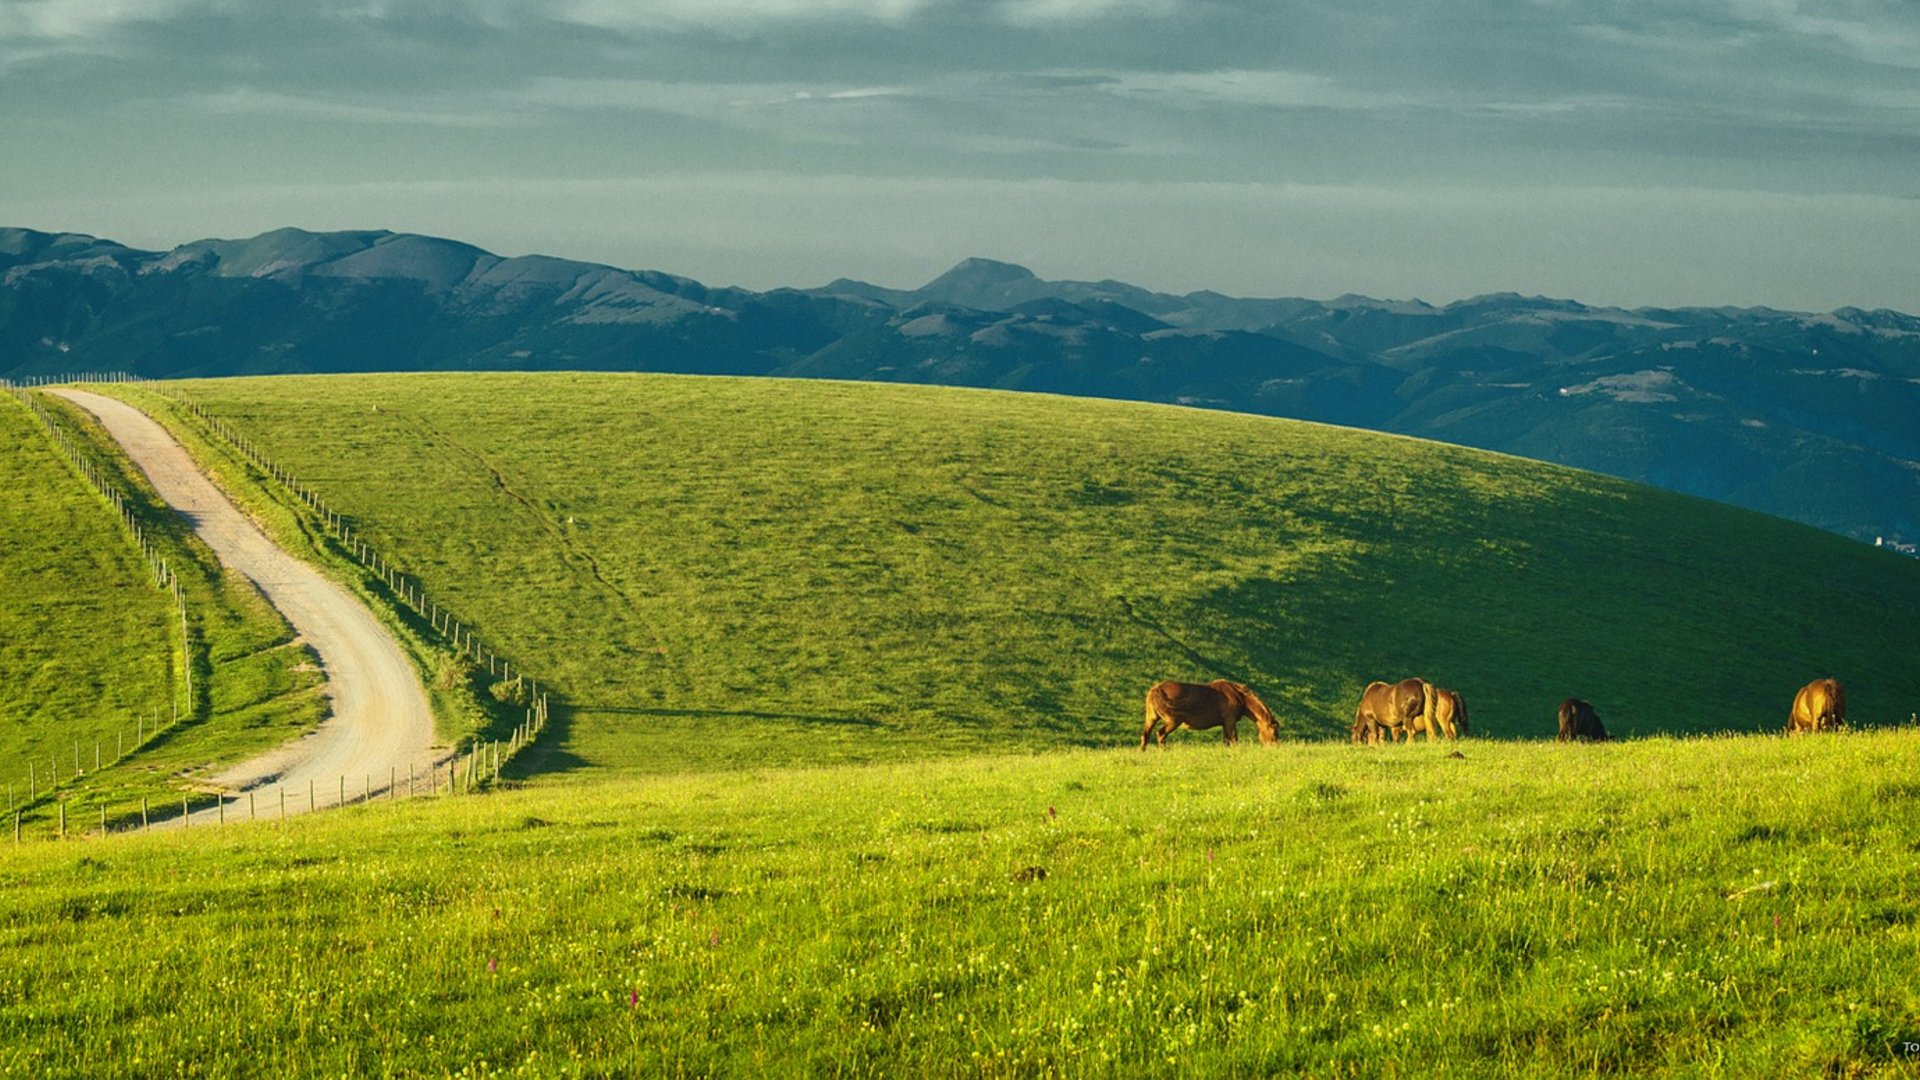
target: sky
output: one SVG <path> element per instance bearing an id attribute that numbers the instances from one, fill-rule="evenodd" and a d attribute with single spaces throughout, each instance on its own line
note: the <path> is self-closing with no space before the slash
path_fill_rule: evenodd
<path id="1" fill-rule="evenodd" d="M 1626 305 L 1723 304 L 1821 310 L 1847 305 L 1920 311 L 1920 0 L 977 0 L 151 0 L 0 0 L 0 225 L 92 233 L 149 249 L 282 227 L 391 229 L 460 238 L 504 255 L 545 253 L 756 288 L 817 285 L 841 276 L 912 288 L 969 255 L 1019 262 L 1048 278 L 1119 279 L 1161 290 L 1326 298 L 1348 293 L 1439 302 L 1500 290 Z"/>

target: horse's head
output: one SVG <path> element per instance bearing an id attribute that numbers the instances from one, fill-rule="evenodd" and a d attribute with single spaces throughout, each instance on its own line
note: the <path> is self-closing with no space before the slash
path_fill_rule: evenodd
<path id="1" fill-rule="evenodd" d="M 1240 699 L 1242 711 L 1253 719 L 1259 731 L 1261 742 L 1267 745 L 1275 744 L 1278 738 L 1277 721 L 1266 705 L 1246 686 L 1237 683 L 1232 684 Z"/>

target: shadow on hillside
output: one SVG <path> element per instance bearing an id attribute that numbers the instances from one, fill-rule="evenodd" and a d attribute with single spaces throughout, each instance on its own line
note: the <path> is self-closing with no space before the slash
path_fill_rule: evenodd
<path id="1" fill-rule="evenodd" d="M 579 711 L 668 718 L 752 719 L 788 721 L 801 723 L 878 728 L 883 726 L 879 721 L 869 717 L 859 717 L 743 710 L 710 710 L 598 705 L 585 704 L 578 706 Z"/>
<path id="2" fill-rule="evenodd" d="M 584 767 L 589 762 L 563 747 L 569 746 L 574 709 L 560 700 L 551 700 L 547 726 L 538 739 L 517 755 L 502 771 L 503 777 L 514 780 L 524 780 L 534 776 L 567 772 Z"/>
<path id="3" fill-rule="evenodd" d="M 654 718 L 663 721 L 704 720 L 723 722 L 742 720 L 871 729 L 879 729 L 885 726 L 878 720 L 868 717 L 745 710 L 696 709 L 590 704 L 563 704 L 554 702 L 547 729 L 536 743 L 513 761 L 506 775 L 516 781 L 598 766 L 565 748 L 571 744 L 571 730 L 575 717 L 584 713 Z"/>

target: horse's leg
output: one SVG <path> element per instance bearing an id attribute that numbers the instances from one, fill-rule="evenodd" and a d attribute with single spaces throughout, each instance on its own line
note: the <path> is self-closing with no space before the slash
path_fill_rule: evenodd
<path id="1" fill-rule="evenodd" d="M 1237 718 L 1226 718 L 1223 722 L 1223 740 L 1225 744 L 1230 745 L 1237 744 Z"/>
<path id="2" fill-rule="evenodd" d="M 1152 704 L 1148 703 L 1145 710 L 1145 720 L 1140 739 L 1140 749 L 1144 752 L 1147 748 L 1148 739 L 1157 719 Z"/>

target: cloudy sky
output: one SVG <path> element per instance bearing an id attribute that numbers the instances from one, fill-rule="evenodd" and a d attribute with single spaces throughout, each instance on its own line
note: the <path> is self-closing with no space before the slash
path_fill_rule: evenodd
<path id="1" fill-rule="evenodd" d="M 1118 278 L 1166 290 L 1325 297 L 1351 292 L 1439 301 L 1504 289 L 1612 303 L 1766 304 L 1819 310 L 1850 303 L 1920 311 L 1920 3 L 1915 0 L 1342 0 L 301 0 L 0 0 L 0 224 L 89 232 L 152 248 L 279 227 L 397 229 L 457 237 L 505 254 L 540 252 L 681 273 L 722 285 L 819 284 L 841 275 L 911 287 L 969 254 L 1022 262 L 1047 277 Z"/>

